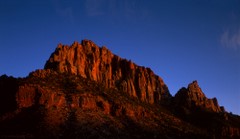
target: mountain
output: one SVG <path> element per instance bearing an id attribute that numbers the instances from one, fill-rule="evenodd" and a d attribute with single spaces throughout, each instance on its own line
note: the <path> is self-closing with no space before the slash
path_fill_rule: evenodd
<path id="1" fill-rule="evenodd" d="M 113 53 L 105 47 L 99 47 L 90 40 L 83 40 L 81 43 L 75 42 L 70 46 L 59 44 L 45 64 L 44 69 L 40 69 L 32 72 L 26 77 L 22 78 L 16 78 L 5 75 L 0 76 L 0 137 L 5 138 L 80 138 L 88 139 L 93 138 L 115 138 L 119 139 L 126 138 L 164 138 L 168 139 L 177 138 L 207 138 L 211 139 L 220 138 L 240 138 L 240 116 L 226 112 L 224 107 L 219 106 L 216 98 L 208 99 L 199 86 L 197 80 L 190 83 L 187 88 L 183 87 L 173 97 L 170 93 L 167 86 L 162 79 L 158 76 L 149 68 L 139 66 L 131 61 L 121 58 Z"/>
<path id="2" fill-rule="evenodd" d="M 78 75 L 103 84 L 106 88 L 110 88 L 115 87 L 119 90 L 124 92 L 144 102 L 152 103 L 159 103 L 169 99 L 171 96 L 169 92 L 167 87 L 159 76 L 155 75 L 151 69 L 143 67 L 138 66 L 132 62 L 121 58 L 113 54 L 105 47 L 100 48 L 90 41 L 83 40 L 81 44 L 74 42 L 71 47 L 65 46 L 60 44 L 45 65 L 45 69 L 51 69 L 62 73 L 66 72 L 74 75 Z"/>

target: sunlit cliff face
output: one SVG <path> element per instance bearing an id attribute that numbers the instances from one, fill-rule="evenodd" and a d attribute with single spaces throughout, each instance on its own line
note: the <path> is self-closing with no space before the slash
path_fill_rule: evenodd
<path id="1" fill-rule="evenodd" d="M 121 58 L 113 54 L 105 47 L 100 48 L 95 44 L 91 41 L 85 40 L 80 44 L 76 42 L 71 45 L 73 46 L 67 46 L 59 45 L 55 51 L 45 65 L 45 69 L 52 69 L 61 72 L 65 72 L 91 79 L 92 80 L 103 83 L 107 88 L 116 87 L 122 91 L 126 92 L 131 96 L 136 97 L 143 101 L 151 103 L 151 104 L 156 103 L 164 102 L 171 97 L 167 87 L 159 76 L 155 75 L 151 69 L 143 67 L 138 66 L 132 62 Z"/>

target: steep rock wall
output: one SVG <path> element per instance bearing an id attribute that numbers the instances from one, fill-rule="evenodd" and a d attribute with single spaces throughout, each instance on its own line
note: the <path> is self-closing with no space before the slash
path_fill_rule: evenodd
<path id="1" fill-rule="evenodd" d="M 74 42 L 70 47 L 68 46 L 59 44 L 54 53 L 50 57 L 45 65 L 45 69 L 51 69 L 60 72 L 65 72 L 91 79 L 92 80 L 103 83 L 107 88 L 116 88 L 120 90 L 129 94 L 130 96 L 135 97 L 145 102 L 152 103 L 164 103 L 169 100 L 171 96 L 167 87 L 163 81 L 159 76 L 155 75 L 151 69 L 139 66 L 132 62 L 121 58 L 111 53 L 107 48 L 103 46 L 102 48 L 99 47 L 91 41 L 87 40 L 83 40 L 81 44 Z"/>

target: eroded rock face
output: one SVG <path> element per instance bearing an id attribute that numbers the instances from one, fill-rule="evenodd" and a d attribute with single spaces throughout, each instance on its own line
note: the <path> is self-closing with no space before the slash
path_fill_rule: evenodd
<path id="1" fill-rule="evenodd" d="M 126 92 L 131 96 L 139 99 L 144 102 L 147 102 L 151 104 L 156 103 L 164 103 L 169 100 L 171 96 L 167 87 L 163 81 L 159 76 L 155 75 L 151 69 L 143 67 L 138 66 L 134 63 L 125 59 L 123 59 L 111 53 L 107 48 L 103 46 L 102 48 L 99 47 L 91 41 L 87 40 L 83 40 L 81 44 L 74 42 L 70 47 L 65 45 L 58 45 L 58 46 L 45 65 L 45 69 L 51 69 L 63 73 L 65 72 L 84 77 L 104 84 L 106 88 L 116 88 L 121 91 Z"/>
<path id="2" fill-rule="evenodd" d="M 196 107 L 199 108 L 210 111 L 215 112 L 223 112 L 225 111 L 223 107 L 220 107 L 216 98 L 210 99 L 208 99 L 202 91 L 200 87 L 199 86 L 197 81 L 194 81 L 188 85 L 188 88 L 182 87 L 175 96 L 174 99 L 174 103 L 175 101 L 176 105 L 184 106 L 191 109 Z"/>
<path id="3" fill-rule="evenodd" d="M 145 119 L 151 116 L 150 111 L 148 111 L 143 107 L 139 105 L 135 105 L 131 102 L 123 102 L 119 100 L 115 100 L 110 96 L 110 99 L 104 95 L 111 95 L 106 93 L 97 91 L 102 89 L 91 90 L 84 92 L 80 91 L 76 93 L 71 93 L 64 90 L 63 91 L 59 90 L 55 90 L 48 87 L 43 87 L 37 84 L 31 84 L 27 83 L 27 84 L 20 85 L 18 90 L 16 93 L 16 101 L 19 109 L 25 109 L 33 107 L 41 108 L 44 111 L 41 111 L 42 118 L 41 121 L 46 129 L 49 131 L 59 133 L 58 128 L 67 123 L 71 118 L 71 114 L 75 118 L 75 122 L 83 122 L 81 118 L 85 116 L 83 113 L 88 112 L 95 113 L 95 116 L 99 114 L 105 115 L 106 117 L 110 116 L 119 117 L 127 117 L 135 121 L 139 119 Z M 34 72 L 29 76 L 37 76 L 43 79 L 49 77 L 41 75 L 54 74 L 49 71 L 42 70 Z M 92 86 L 92 84 L 89 85 Z"/>

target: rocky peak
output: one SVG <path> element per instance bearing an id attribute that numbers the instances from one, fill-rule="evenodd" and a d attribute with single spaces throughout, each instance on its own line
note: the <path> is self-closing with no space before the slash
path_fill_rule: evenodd
<path id="1" fill-rule="evenodd" d="M 119 56 L 115 55 L 109 50 L 105 47 L 99 47 L 90 40 L 83 40 L 81 43 L 75 42 L 70 46 L 59 44 L 55 51 L 52 54 L 48 60 L 45 65 L 45 69 L 51 69 L 60 73 L 66 72 L 72 74 L 77 75 L 102 83 L 105 87 L 110 88 L 115 88 L 130 95 L 130 96 L 135 97 L 145 102 L 151 103 L 164 103 L 169 100 L 171 96 L 169 92 L 167 87 L 163 81 L 159 76 L 155 75 L 151 69 L 139 66 L 132 62 L 128 60 L 120 58 Z"/>
<path id="2" fill-rule="evenodd" d="M 194 81 L 188 85 L 188 88 L 189 92 L 196 93 L 198 95 L 203 95 L 205 98 L 205 96 L 198 84 L 198 83 L 196 80 Z"/>
<path id="3" fill-rule="evenodd" d="M 204 94 L 199 86 L 197 81 L 196 80 L 194 81 L 188 85 L 188 94 L 193 100 L 197 101 L 200 100 L 198 101 L 202 101 L 206 98 L 205 94 Z"/>
<path id="4" fill-rule="evenodd" d="M 208 99 L 202 91 L 200 87 L 199 86 L 197 81 L 194 81 L 188 85 L 188 88 L 183 88 L 178 91 L 174 98 L 176 105 L 179 105 L 184 106 L 190 109 L 200 108 L 201 109 L 209 111 L 218 112 L 224 112 L 224 109 L 220 107 L 216 98 L 210 99 Z"/>

